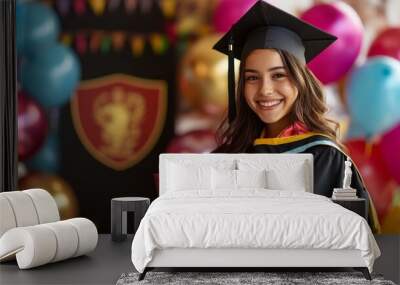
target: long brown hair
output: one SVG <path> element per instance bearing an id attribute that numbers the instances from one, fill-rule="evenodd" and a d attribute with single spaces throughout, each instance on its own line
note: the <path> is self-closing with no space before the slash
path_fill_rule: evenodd
<path id="1" fill-rule="evenodd" d="M 280 56 L 290 79 L 297 88 L 298 92 L 298 96 L 292 108 L 290 116 L 293 122 L 297 120 L 305 124 L 310 131 L 317 132 L 325 135 L 342 147 L 338 139 L 337 134 L 339 127 L 338 123 L 325 117 L 325 115 L 328 109 L 325 103 L 322 89 L 322 85 L 318 79 L 314 76 L 310 70 L 295 57 L 286 51 L 276 49 Z M 216 138 L 219 146 L 214 152 L 236 153 L 247 152 L 251 149 L 254 140 L 259 137 L 261 132 L 265 125 L 247 104 L 244 95 L 244 74 L 245 62 L 243 59 L 240 64 L 238 85 L 236 95 L 236 106 L 237 114 L 234 120 L 229 124 L 227 115 L 218 128 Z"/>

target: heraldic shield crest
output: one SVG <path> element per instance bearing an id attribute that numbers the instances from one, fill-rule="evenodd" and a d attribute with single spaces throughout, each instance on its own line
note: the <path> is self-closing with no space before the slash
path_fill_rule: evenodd
<path id="1" fill-rule="evenodd" d="M 116 170 L 124 170 L 136 164 L 150 152 L 157 142 L 165 124 L 167 104 L 167 85 L 166 81 L 144 79 L 122 74 L 115 74 L 86 81 L 82 81 L 72 100 L 71 109 L 74 125 L 81 142 L 93 157 L 102 163 Z"/>

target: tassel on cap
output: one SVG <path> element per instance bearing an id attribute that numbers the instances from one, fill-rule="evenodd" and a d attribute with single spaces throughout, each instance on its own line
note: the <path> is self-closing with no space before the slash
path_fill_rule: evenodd
<path id="1" fill-rule="evenodd" d="M 236 116 L 236 110 L 235 89 L 235 80 L 234 59 L 234 54 L 233 47 L 234 45 L 233 32 L 230 33 L 229 44 L 229 55 L 228 76 L 228 94 L 229 98 L 228 105 L 228 114 L 229 124 L 233 121 Z"/>

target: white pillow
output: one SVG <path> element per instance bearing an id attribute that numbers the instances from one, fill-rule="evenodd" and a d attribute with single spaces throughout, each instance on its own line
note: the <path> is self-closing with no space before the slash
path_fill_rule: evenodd
<path id="1" fill-rule="evenodd" d="M 237 188 L 236 174 L 236 170 L 230 169 L 222 169 L 212 168 L 212 189 L 215 190 L 236 190 Z"/>
<path id="2" fill-rule="evenodd" d="M 189 166 L 177 163 L 169 162 L 168 165 L 167 175 L 168 173 L 167 182 L 167 187 L 168 191 L 181 191 L 197 189 L 211 189 L 211 168 L 207 166 L 197 166 L 189 165 Z"/>
<path id="3" fill-rule="evenodd" d="M 240 170 L 249 170 L 253 171 L 255 170 L 266 169 L 267 188 L 270 189 L 281 190 L 304 191 L 311 191 L 312 187 L 311 186 L 312 181 L 309 181 L 310 171 L 307 160 L 283 159 L 276 158 L 267 160 L 259 159 L 239 159 L 237 163 Z"/>
<path id="4" fill-rule="evenodd" d="M 237 178 L 237 187 L 240 188 L 267 188 L 267 181 L 266 170 L 264 169 L 262 170 L 236 170 Z"/>
<path id="5" fill-rule="evenodd" d="M 307 185 L 307 180 L 304 173 L 304 167 L 296 167 L 289 169 L 284 170 L 286 171 L 281 171 L 273 169 L 267 171 L 267 189 L 279 190 L 298 191 L 306 192 L 308 188 Z"/>

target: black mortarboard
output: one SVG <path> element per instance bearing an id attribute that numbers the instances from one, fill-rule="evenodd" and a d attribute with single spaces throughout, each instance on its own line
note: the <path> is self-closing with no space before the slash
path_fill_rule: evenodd
<path id="1" fill-rule="evenodd" d="M 317 28 L 278 8 L 260 0 L 251 7 L 214 46 L 213 48 L 229 56 L 228 80 L 229 106 L 229 123 L 233 120 L 236 115 L 235 102 L 234 58 L 243 59 L 252 51 L 256 49 L 270 48 L 274 48 L 287 51 L 304 63 L 308 62 L 315 57 L 338 38 Z"/>

